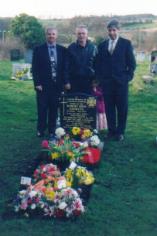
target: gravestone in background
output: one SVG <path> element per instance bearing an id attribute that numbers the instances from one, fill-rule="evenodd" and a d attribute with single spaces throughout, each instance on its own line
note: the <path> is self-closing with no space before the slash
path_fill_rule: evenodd
<path id="1" fill-rule="evenodd" d="M 96 129 L 96 98 L 91 95 L 81 94 L 70 94 L 68 95 L 62 95 L 60 102 L 60 119 L 61 127 L 65 128 L 67 131 L 69 128 L 76 127 L 87 128 L 92 129 Z"/>
<path id="2" fill-rule="evenodd" d="M 21 53 L 19 49 L 14 49 L 10 50 L 10 60 L 12 61 L 16 61 L 21 59 Z"/>
<path id="3" fill-rule="evenodd" d="M 31 70 L 31 64 L 25 63 L 13 63 L 12 66 L 12 79 L 27 80 L 32 79 Z"/>

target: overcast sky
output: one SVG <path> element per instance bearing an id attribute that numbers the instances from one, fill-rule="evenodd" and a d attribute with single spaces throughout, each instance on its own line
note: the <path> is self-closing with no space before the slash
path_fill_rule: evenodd
<path id="1" fill-rule="evenodd" d="M 109 15 L 114 14 L 119 15 L 134 14 L 147 13 L 151 13 L 157 15 L 157 0 L 107 0 L 109 1 L 103 0 L 54 0 L 4 0 L 2 4 L 2 0 L 1 0 L 0 17 L 9 16 L 13 16 L 17 15 L 21 13 L 27 13 L 27 14 L 42 18 L 55 18 L 53 17 L 62 18 L 71 17 L 81 15 Z"/>

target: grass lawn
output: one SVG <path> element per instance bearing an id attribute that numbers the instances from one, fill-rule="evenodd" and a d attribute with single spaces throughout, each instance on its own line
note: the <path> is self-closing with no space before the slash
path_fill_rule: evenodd
<path id="1" fill-rule="evenodd" d="M 11 73 L 11 63 L 7 62 L 0 62 L 0 167 L 0 235 L 3 236 L 93 236 L 157 236 L 157 147 L 155 144 L 155 137 L 157 134 L 157 82 L 152 85 L 144 85 L 141 80 L 142 74 L 148 73 L 148 64 L 138 65 L 135 80 L 130 86 L 130 106 L 126 139 L 124 143 L 110 142 L 106 142 L 100 167 L 94 171 L 96 182 L 93 187 L 90 201 L 87 206 L 86 213 L 75 221 L 67 220 L 68 221 L 52 220 L 19 218 L 14 214 L 11 213 L 11 209 L 7 207 L 7 202 L 16 195 L 19 187 L 20 177 L 26 173 L 40 149 L 40 140 L 35 136 L 36 126 L 36 115 L 35 94 L 33 90 L 32 82 L 14 81 L 9 80 Z"/>

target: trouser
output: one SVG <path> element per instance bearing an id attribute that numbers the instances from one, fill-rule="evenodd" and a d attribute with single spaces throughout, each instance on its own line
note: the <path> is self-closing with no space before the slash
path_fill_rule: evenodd
<path id="1" fill-rule="evenodd" d="M 39 132 L 44 133 L 44 132 L 48 126 L 48 132 L 51 133 L 55 133 L 57 115 L 58 111 L 58 107 L 59 101 L 58 103 L 59 98 L 59 94 L 56 89 L 55 86 L 56 85 L 50 85 L 49 87 L 43 88 L 43 91 L 37 91 L 37 108 L 38 118 L 37 125 L 37 129 Z"/>
<path id="2" fill-rule="evenodd" d="M 128 83 L 120 84 L 119 82 L 115 81 L 111 81 L 107 83 L 109 84 L 104 85 L 104 90 L 103 88 L 104 93 L 104 97 L 106 112 L 107 121 L 108 125 L 108 129 L 109 133 L 114 134 L 120 135 L 125 133 L 126 124 L 127 120 L 128 108 Z"/>

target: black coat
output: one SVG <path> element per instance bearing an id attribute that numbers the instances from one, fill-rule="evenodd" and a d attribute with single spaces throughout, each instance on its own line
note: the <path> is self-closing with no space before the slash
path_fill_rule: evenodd
<path id="1" fill-rule="evenodd" d="M 32 71 L 34 83 L 35 86 L 41 85 L 44 87 L 48 87 L 51 83 L 52 80 L 51 79 L 52 74 L 51 71 L 51 65 L 49 56 L 48 47 L 46 43 L 43 44 L 35 48 L 33 54 L 32 67 Z M 56 46 L 57 54 L 57 77 L 56 81 L 58 89 L 61 90 L 64 83 L 65 64 L 66 58 L 66 48 L 62 46 L 57 44 Z"/>
<path id="2" fill-rule="evenodd" d="M 133 53 L 133 49 L 130 41 L 121 37 L 119 37 L 116 46 L 112 55 L 109 53 L 108 48 L 109 40 L 106 40 L 101 43 L 98 47 L 98 52 L 96 60 L 96 74 L 102 85 L 108 84 L 107 83 L 111 80 L 116 80 L 119 84 L 123 84 L 127 83 L 133 79 L 134 73 L 136 66 L 135 58 Z"/>
<path id="3" fill-rule="evenodd" d="M 88 40 L 86 46 L 84 47 L 80 46 L 77 42 L 72 43 L 68 48 L 68 54 L 69 58 L 68 63 L 68 72 L 69 78 L 73 80 L 74 79 L 76 80 L 82 78 L 89 78 L 87 79 L 93 78 L 95 74 L 94 67 L 94 62 L 97 51 L 96 46 Z"/>

